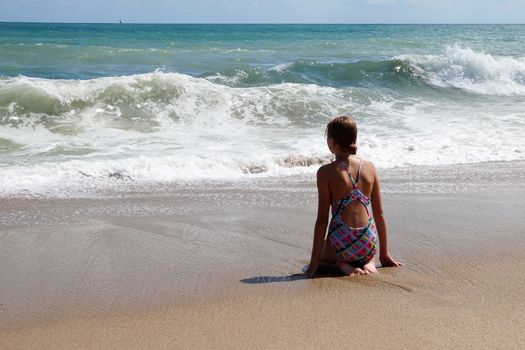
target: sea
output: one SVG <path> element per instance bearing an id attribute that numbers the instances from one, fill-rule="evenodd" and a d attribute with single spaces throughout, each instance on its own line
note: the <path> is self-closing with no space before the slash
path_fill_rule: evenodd
<path id="1" fill-rule="evenodd" d="M 379 169 L 525 160 L 525 25 L 397 25 L 149 24 L 94 24 L 0 23 L 0 196 L 81 196 L 96 191 L 190 183 L 247 183 L 260 178 L 276 179 L 314 176 L 319 165 L 331 160 L 325 137 L 325 125 L 333 116 L 351 115 L 358 124 L 358 155 L 374 162 Z"/>

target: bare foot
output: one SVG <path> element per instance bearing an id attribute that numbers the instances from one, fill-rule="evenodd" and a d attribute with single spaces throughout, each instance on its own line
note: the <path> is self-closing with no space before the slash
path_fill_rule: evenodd
<path id="1" fill-rule="evenodd" d="M 362 275 L 366 275 L 369 273 L 361 268 L 357 268 L 353 267 L 347 263 L 342 261 L 338 261 L 335 265 L 342 273 L 348 276 Z"/>
<path id="2" fill-rule="evenodd" d="M 348 276 L 361 275 L 368 275 L 369 273 L 369 272 L 360 268 L 354 268 L 354 272 Z"/>
<path id="3" fill-rule="evenodd" d="M 377 272 L 377 268 L 376 268 L 374 259 L 368 262 L 368 263 L 364 265 L 363 269 L 369 273 L 375 273 Z"/>

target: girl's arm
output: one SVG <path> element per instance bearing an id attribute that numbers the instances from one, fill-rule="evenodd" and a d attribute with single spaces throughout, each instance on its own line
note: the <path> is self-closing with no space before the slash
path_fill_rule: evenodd
<path id="1" fill-rule="evenodd" d="M 388 251 L 388 247 L 387 232 L 386 222 L 383 211 L 382 206 L 380 187 L 380 183 L 374 166 L 374 182 L 372 190 L 371 198 L 372 204 L 372 208 L 374 219 L 377 228 L 379 239 L 380 249 L 379 258 L 382 266 L 402 266 L 402 263 L 395 261 L 390 255 Z"/>
<path id="2" fill-rule="evenodd" d="M 318 209 L 314 232 L 312 252 L 310 264 L 306 274 L 307 278 L 312 278 L 317 270 L 324 242 L 324 239 L 328 223 L 330 202 L 330 195 L 328 181 L 322 167 L 317 172 L 318 203 Z"/>

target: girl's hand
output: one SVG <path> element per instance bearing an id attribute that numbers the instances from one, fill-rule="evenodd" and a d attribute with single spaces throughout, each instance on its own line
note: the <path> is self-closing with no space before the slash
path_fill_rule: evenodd
<path id="1" fill-rule="evenodd" d="M 383 256 L 380 257 L 380 261 L 382 266 L 385 267 L 396 267 L 403 266 L 403 264 L 401 262 L 395 261 L 388 253 Z"/>

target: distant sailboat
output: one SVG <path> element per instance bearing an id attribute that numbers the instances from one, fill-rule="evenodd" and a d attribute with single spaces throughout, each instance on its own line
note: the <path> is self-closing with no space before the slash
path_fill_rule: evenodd
<path id="1" fill-rule="evenodd" d="M 122 16 L 121 18 L 120 16 L 119 23 L 119 24 L 123 24 Z"/>

